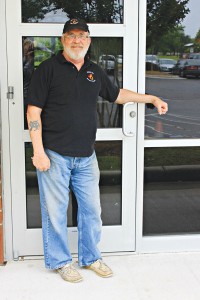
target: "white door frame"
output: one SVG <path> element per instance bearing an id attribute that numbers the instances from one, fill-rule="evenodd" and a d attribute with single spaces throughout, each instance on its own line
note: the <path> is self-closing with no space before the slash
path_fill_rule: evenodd
<path id="1" fill-rule="evenodd" d="M 8 76 L 7 69 L 7 56 L 6 31 L 7 33 L 6 24 L 6 1 L 0 1 L 0 63 L 0 88 L 1 110 L 1 126 L 2 142 L 1 146 L 2 178 L 3 215 L 4 241 L 4 260 L 7 261 L 13 257 L 13 246 L 12 223 L 12 217 L 11 186 L 10 175 L 11 177 L 10 168 L 10 153 L 9 151 L 10 147 L 9 140 L 10 142 L 9 129 L 9 121 L 8 116 L 9 112 L 7 96 L 7 88 L 8 84 L 7 77 Z"/>
<path id="2" fill-rule="evenodd" d="M 139 103 L 138 108 L 138 126 L 137 159 L 137 180 L 136 215 L 136 252 L 142 253 L 161 252 L 200 251 L 200 234 L 195 234 L 152 236 L 147 237 L 143 236 L 143 183 L 144 159 L 144 149 L 150 147 L 171 147 L 200 146 L 200 139 L 179 139 L 145 140 L 144 136 L 145 114 L 144 105 Z M 146 0 L 139 0 L 139 52 L 138 59 L 139 57 L 138 78 L 138 92 L 145 93 L 145 65 L 146 43 Z"/>
<path id="3" fill-rule="evenodd" d="M 4 12 L 7 5 L 7 15 L 1 19 L 1 25 L 5 30 L 3 46 L 1 44 L 1 54 L 5 61 L 3 68 L 5 74 L 9 75 L 9 81 L 1 80 L 2 87 L 1 91 L 3 104 L 2 114 L 4 118 L 5 127 L 3 128 L 4 134 L 4 158 L 5 166 L 3 171 L 5 180 L 4 184 L 5 209 L 5 223 L 6 241 L 5 239 L 6 250 L 5 257 L 8 259 L 13 257 L 17 257 L 22 253 L 14 247 L 21 244 L 26 239 L 27 248 L 29 244 L 29 238 L 24 236 L 20 239 L 21 231 L 16 227 L 17 222 L 23 220 L 26 213 L 26 207 L 19 201 L 21 193 L 25 195 L 25 176 L 19 174 L 17 166 L 19 161 L 22 162 L 21 167 L 21 174 L 25 174 L 24 157 L 24 145 L 21 141 L 30 141 L 27 131 L 22 130 L 22 125 L 19 120 L 23 121 L 23 111 L 22 102 L 16 99 L 22 99 L 23 91 L 22 80 L 23 76 L 22 71 L 22 53 L 22 46 L 19 41 L 19 37 L 26 36 L 58 36 L 62 33 L 63 24 L 22 24 L 20 18 L 21 4 L 21 0 L 12 1 L 10 0 L 5 0 L 0 2 Z M 125 51 L 123 55 L 124 62 L 123 79 L 125 83 L 124 88 L 137 90 L 137 66 L 138 50 L 135 45 L 138 41 L 138 1 L 127 0 L 124 4 L 125 8 L 125 23 L 116 25 L 110 24 L 99 25 L 95 24 L 90 25 L 91 36 L 100 37 L 103 31 L 103 37 L 111 37 L 115 36 L 124 37 L 124 49 L 131 49 L 131 51 Z M 127 138 L 122 134 L 122 129 L 99 129 L 97 135 L 97 140 L 123 140 L 123 149 L 129 156 L 131 160 L 123 159 L 124 170 L 130 168 L 135 169 L 136 155 L 136 141 L 135 137 Z M 131 200 L 123 209 L 122 214 L 127 217 L 122 219 L 125 224 L 127 219 L 135 219 L 135 179 L 131 183 L 130 174 L 123 173 L 123 193 L 128 192 Z M 123 251 L 134 251 L 135 237 L 135 224 L 131 224 L 133 225 L 132 231 L 123 230 L 119 227 L 119 232 L 122 230 L 124 240 L 126 237 L 128 245 L 125 244 L 118 250 Z M 111 225 L 105 227 L 102 239 L 104 244 L 103 248 L 106 250 L 106 243 L 110 243 L 109 236 L 111 236 L 113 228 Z M 14 101 L 6 99 L 7 86 L 14 86 L 15 97 Z M 37 241 L 38 235 L 35 229 L 28 229 L 30 239 Z M 6 35 L 6 27 L 11 26 L 14 19 L 18 25 L 12 28 L 12 34 Z M 12 135 L 10 139 L 8 135 L 9 129 L 9 124 L 16 127 L 15 135 Z M 108 251 L 115 251 L 116 244 L 112 242 L 113 247 Z M 37 249 L 32 249 L 31 255 L 37 252 Z M 11 201 L 12 197 L 18 198 L 18 201 Z M 12 163 L 12 172 L 10 172 L 10 160 Z M 113 30 L 113 26 L 117 26 L 117 31 Z M 112 138 L 108 135 L 112 131 Z M 16 115 L 21 117 L 16 120 Z M 7 56 L 13 58 L 7 60 Z M 7 176 L 4 175 L 7 168 Z M 19 210 L 20 204 L 23 207 Z M 11 149 L 10 155 L 8 149 Z M 132 188 L 134 187 L 134 193 Z"/>
<path id="4" fill-rule="evenodd" d="M 180 140 L 159 140 L 144 141 L 144 104 L 138 104 L 138 123 L 137 148 L 137 186 L 136 209 L 136 252 L 141 253 L 175 251 L 199 251 L 200 247 L 200 234 L 190 235 L 181 235 L 150 237 L 142 237 L 143 212 L 143 174 L 144 152 L 144 147 L 154 147 L 195 146 L 200 146 L 200 140 L 196 139 Z M 9 107 L 6 95 L 7 91 L 8 82 L 7 78 L 8 74 L 7 69 L 7 58 L 6 15 L 6 0 L 1 0 L 0 3 L 0 58 L 0 83 L 2 130 L 2 169 L 3 175 L 2 177 L 4 217 L 4 226 L 5 234 L 4 238 L 5 252 L 5 260 L 13 259 L 13 244 L 12 203 L 10 161 L 10 153 L 9 120 L 8 116 L 9 112 Z M 137 85 L 137 76 L 126 78 L 127 82 L 126 87 L 136 90 L 141 93 L 145 93 L 145 64 L 146 38 L 145 34 L 146 30 L 146 0 L 139 0 L 139 42 L 138 63 L 138 87 Z M 59 35 L 62 29 L 62 24 L 56 27 L 51 24 L 44 24 L 50 28 L 51 35 Z M 29 35 L 42 35 L 39 26 L 37 31 L 29 24 Z M 133 32 L 137 30 L 128 23 L 123 25 L 119 25 L 119 33 L 123 34 L 124 26 L 129 26 Z M 112 25 L 105 25 L 104 33 L 108 36 L 112 35 L 111 28 Z M 90 25 L 91 31 L 95 30 L 95 36 L 102 36 L 102 30 L 95 29 L 95 25 Z M 128 52 L 124 58 L 126 64 L 137 53 L 132 53 Z M 97 139 L 101 140 L 101 131 L 98 131 Z M 17 13 L 13 7 L 9 9 L 15 14 Z M 20 5 L 18 0 L 18 4 L 15 9 L 20 10 Z M 23 24 L 20 24 L 21 29 L 23 32 Z M 131 11 L 129 11 L 130 16 L 132 19 Z M 129 75 L 125 73 L 124 77 Z M 130 44 L 133 39 L 130 39 Z M 133 0 L 127 0 L 126 2 Z"/>

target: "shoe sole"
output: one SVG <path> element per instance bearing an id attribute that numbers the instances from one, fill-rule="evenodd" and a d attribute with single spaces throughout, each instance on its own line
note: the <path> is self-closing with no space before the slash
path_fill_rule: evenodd
<path id="1" fill-rule="evenodd" d="M 70 280 L 66 279 L 61 276 L 62 279 L 68 282 L 73 283 L 77 283 L 83 281 L 83 278 L 76 280 Z"/>
<path id="2" fill-rule="evenodd" d="M 82 279 L 81 279 L 74 281 L 72 281 L 62 278 L 66 281 L 72 283 L 78 283 L 82 281 L 84 280 Z"/>

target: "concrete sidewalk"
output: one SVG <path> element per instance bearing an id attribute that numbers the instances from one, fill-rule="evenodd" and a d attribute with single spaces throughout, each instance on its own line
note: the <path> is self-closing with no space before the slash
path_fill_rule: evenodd
<path id="1" fill-rule="evenodd" d="M 114 270 L 114 277 L 104 279 L 99 277 L 90 270 L 81 269 L 80 271 L 84 278 L 83 282 L 74 284 L 66 282 L 61 279 L 60 275 L 53 271 L 46 270 L 42 259 L 38 260 L 11 261 L 5 266 L 0 267 L 0 299 L 3 300 L 96 300 L 193 300 L 200 300 L 200 253 L 172 253 L 168 254 L 142 254 L 112 255 L 104 257 L 104 261 Z"/>

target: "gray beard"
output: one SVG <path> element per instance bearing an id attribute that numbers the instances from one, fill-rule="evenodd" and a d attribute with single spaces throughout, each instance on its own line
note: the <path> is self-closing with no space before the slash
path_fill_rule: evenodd
<path id="1" fill-rule="evenodd" d="M 88 48 L 86 49 L 82 49 L 79 53 L 75 53 L 70 49 L 65 47 L 64 50 L 67 55 L 72 59 L 76 61 L 77 60 L 83 59 L 85 56 L 88 50 Z"/>

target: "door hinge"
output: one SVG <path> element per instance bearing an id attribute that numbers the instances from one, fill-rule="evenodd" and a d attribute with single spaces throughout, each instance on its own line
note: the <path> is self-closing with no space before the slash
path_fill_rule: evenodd
<path id="1" fill-rule="evenodd" d="M 8 86 L 7 98 L 8 100 L 12 100 L 14 97 L 14 87 L 12 86 Z"/>

